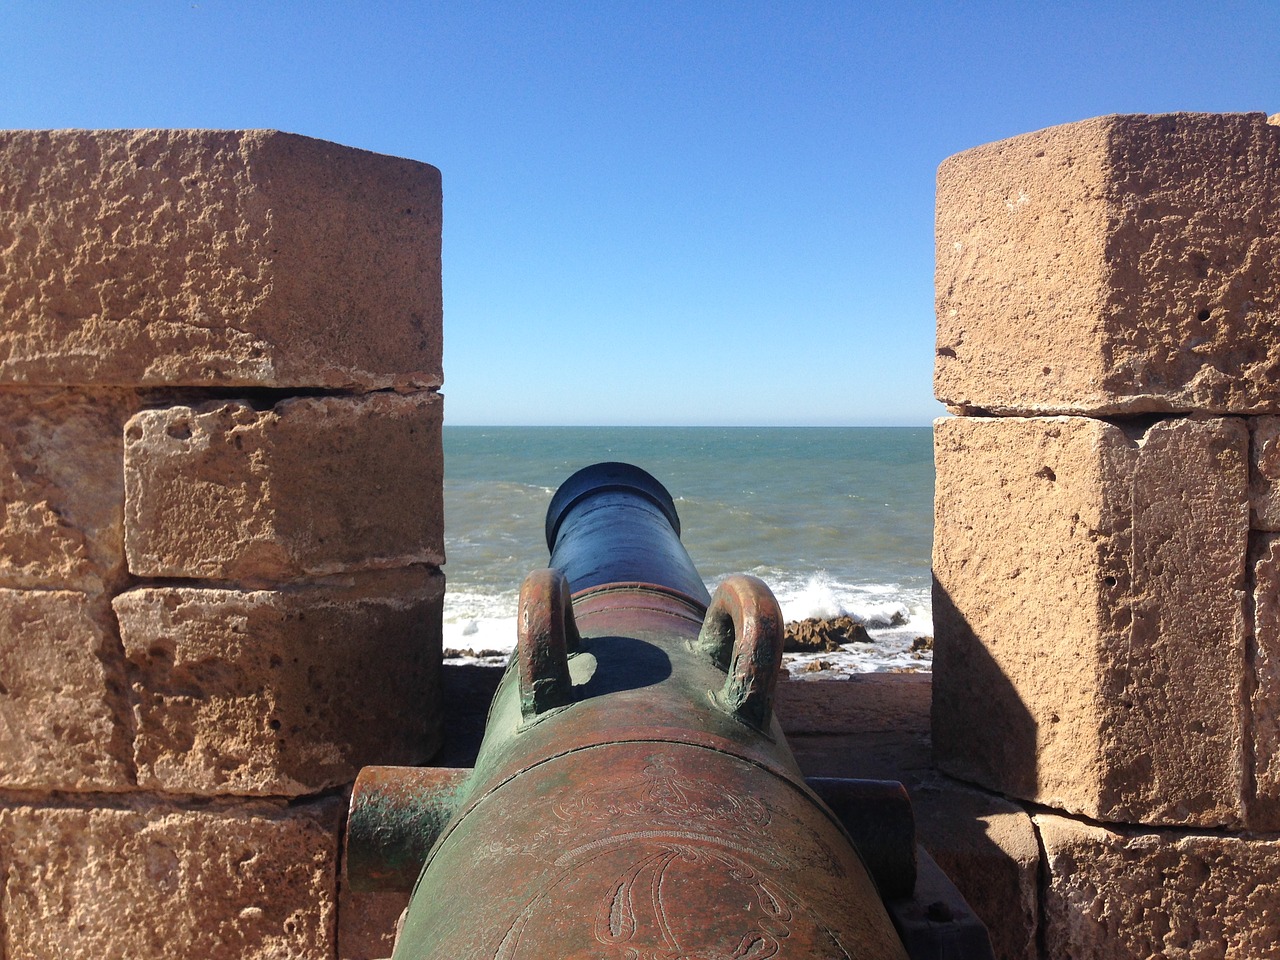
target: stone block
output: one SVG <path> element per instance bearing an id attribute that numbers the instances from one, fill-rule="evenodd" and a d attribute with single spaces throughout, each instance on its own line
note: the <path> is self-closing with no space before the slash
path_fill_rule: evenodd
<path id="1" fill-rule="evenodd" d="M 286 580 L 363 570 L 443 563 L 441 397 L 435 393 L 292 398 L 260 411 L 243 400 L 200 407 L 178 406 L 142 411 L 125 428 L 125 545 L 130 571 L 138 576 Z"/>
<path id="2" fill-rule="evenodd" d="M 442 720 L 440 691 L 442 576 L 435 570 L 416 568 L 368 574 L 333 582 L 270 590 L 240 590 L 169 586 L 133 589 L 114 598 L 136 703 L 135 758 L 139 787 L 175 793 L 287 796 L 310 793 L 353 782 L 360 767 L 371 764 L 413 764 L 427 760 L 439 746 Z"/>
<path id="3" fill-rule="evenodd" d="M 929 741 L 930 674 L 866 674 L 833 681 L 791 680 L 778 683 L 775 709 L 795 758 L 806 776 L 899 780 L 909 786 L 932 768 Z"/>
<path id="4" fill-rule="evenodd" d="M 124 573 L 123 527 L 122 426 L 139 405 L 133 392 L 0 391 L 0 587 L 47 589 L 53 587 L 100 592 L 117 582 Z"/>
<path id="5" fill-rule="evenodd" d="M 852 675 L 842 680 L 784 680 L 776 687 L 775 708 L 787 737 L 806 734 L 875 733 L 928 733 L 930 705 L 931 674 L 868 673 Z"/>
<path id="6" fill-rule="evenodd" d="M 936 495 L 932 743 L 939 766 L 950 774 L 1012 796 L 1108 821 L 1213 826 L 1241 824 L 1245 773 L 1247 645 L 1244 611 L 1248 526 L 1248 430 L 1241 419 L 1169 419 L 1129 432 L 1102 420 L 1063 418 L 952 418 L 935 423 Z"/>
<path id="7" fill-rule="evenodd" d="M 959 890 L 977 916 L 987 926 L 996 960 L 1039 960 L 1037 941 L 1039 914 L 1040 849 L 1031 817 L 1015 804 L 936 775 L 915 785 L 911 791 L 918 839 Z"/>
<path id="8" fill-rule="evenodd" d="M 1260 114 L 1186 114 L 1109 116 L 1051 128 L 976 148 L 946 159 L 938 173 L 936 240 L 937 342 L 935 393 L 955 407 L 1018 414 L 1178 412 L 1253 413 L 1280 412 L 1280 288 L 1271 265 L 1280 260 L 1280 129 Z"/>
<path id="9" fill-rule="evenodd" d="M 344 887 L 339 892 L 338 960 L 380 960 L 391 957 L 400 918 L 409 901 L 409 894 L 400 892 L 354 893 Z"/>
<path id="10" fill-rule="evenodd" d="M 130 130 L 0 132 L 0 347 L 0 382 L 30 384 L 169 385 L 365 388 L 438 386 L 441 381 L 441 178 L 434 166 L 275 131 Z"/>
<path id="11" fill-rule="evenodd" d="M 1187 835 L 1182 832 L 1115 831 L 1046 813 L 1034 817 L 1043 844 L 1047 877 L 1044 893 L 1044 956 L 1091 960 L 1166 958 L 1170 960 L 1257 960 L 1280 957 L 1280 884 L 1276 884 L 1276 864 L 1280 862 L 1280 840 L 1224 835 Z"/>
<path id="12" fill-rule="evenodd" d="M 1254 529 L 1272 531 L 1280 530 L 1280 417 L 1258 417 L 1249 419 L 1252 437 L 1251 446 L 1251 466 L 1250 471 L 1252 520 Z"/>
<path id="13" fill-rule="evenodd" d="M 106 603 L 72 591 L 23 591 L 0 589 L 0 787 L 22 790 L 109 791 L 131 789 L 132 783 L 127 697 L 123 690 L 123 665 Z"/>
<path id="14" fill-rule="evenodd" d="M 3 864 L 3 955 L 9 958 L 149 958 L 200 957 L 209 960 L 313 960 L 334 956 L 337 846 L 342 802 L 333 798 L 288 807 L 260 802 L 192 808 L 138 797 L 117 807 L 31 806 L 14 805 L 0 810 L 0 860 Z"/>
<path id="15" fill-rule="evenodd" d="M 1248 826 L 1259 830 L 1280 831 L 1280 535 L 1264 534 L 1257 537 L 1252 556 L 1254 575 L 1254 642 L 1250 696 L 1253 767 L 1253 794 L 1248 803 Z"/>

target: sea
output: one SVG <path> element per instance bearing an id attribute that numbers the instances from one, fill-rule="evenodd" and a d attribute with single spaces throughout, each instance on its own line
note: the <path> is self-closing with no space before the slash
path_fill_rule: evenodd
<path id="1" fill-rule="evenodd" d="M 444 426 L 446 591 L 444 609 L 444 643 L 449 661 L 503 663 L 514 645 L 518 588 L 528 571 L 548 565 L 543 519 L 557 485 L 580 468 L 599 461 L 627 461 L 643 468 L 668 487 L 680 516 L 683 542 L 710 591 L 730 573 L 749 573 L 763 579 L 775 593 L 787 621 L 850 615 L 864 624 L 871 642 L 848 643 L 837 653 L 787 654 L 785 666 L 794 678 L 832 678 L 856 673 L 929 671 L 931 660 L 930 558 L 932 538 L 933 465 L 931 428 L 719 427 L 494 427 Z"/>

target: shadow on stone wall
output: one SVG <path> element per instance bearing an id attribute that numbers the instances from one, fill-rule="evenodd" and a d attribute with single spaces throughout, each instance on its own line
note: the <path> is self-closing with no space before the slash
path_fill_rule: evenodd
<path id="1" fill-rule="evenodd" d="M 1011 681 L 954 602 L 943 584 L 934 576 L 932 597 L 935 635 L 931 724 L 934 761 L 941 770 L 955 777 L 1013 795 L 1036 796 L 1040 785 L 1037 763 L 1038 724 Z M 1046 669 L 1052 660 L 1045 658 Z"/>

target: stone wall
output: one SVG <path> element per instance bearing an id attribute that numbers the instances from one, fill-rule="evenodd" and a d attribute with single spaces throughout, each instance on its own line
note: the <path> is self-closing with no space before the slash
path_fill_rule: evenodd
<path id="1" fill-rule="evenodd" d="M 938 171 L 936 392 L 956 416 L 936 422 L 935 647 L 932 726 L 936 762 L 947 773 L 1018 801 L 1031 812 L 1041 850 L 1038 950 L 1042 958 L 1280 957 L 1280 510 L 1280 143 L 1280 116 L 1179 114 L 1106 117 L 1029 134 L 952 156 Z"/>
<path id="2" fill-rule="evenodd" d="M 434 167 L 271 131 L 0 132 L 0 946 L 0 960 L 26 957 L 337 958 L 340 837 L 347 788 L 363 764 L 423 762 L 439 746 L 442 561 L 440 175 Z"/>

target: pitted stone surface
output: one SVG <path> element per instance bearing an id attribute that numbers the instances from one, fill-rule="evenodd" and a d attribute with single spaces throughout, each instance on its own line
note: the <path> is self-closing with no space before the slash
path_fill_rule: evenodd
<path id="1" fill-rule="evenodd" d="M 123 524 L 122 425 L 140 404 L 133 392 L 0 391 L 0 588 L 64 588 L 99 592 L 116 582 L 124 573 Z"/>
<path id="2" fill-rule="evenodd" d="M 276 386 L 348 388 L 433 387 L 441 383 L 440 174 L 429 165 L 275 131 L 75 130 L 0 132 L 0 382 L 30 384 Z"/>
<path id="3" fill-rule="evenodd" d="M 972 149 L 945 160 L 938 173 L 936 272 L 938 326 L 934 392 L 953 407 L 1004 413 L 1120 413 L 1178 411 L 1260 413 L 1280 411 L 1280 286 L 1271 267 L 1280 260 L 1280 129 L 1260 114 L 1172 114 L 1156 116 L 1111 116 L 1055 127 Z"/>
<path id="4" fill-rule="evenodd" d="M 288 399 L 262 411 L 243 401 L 147 410 L 130 419 L 125 431 L 126 548 L 130 572 L 140 576 L 227 579 L 261 578 L 279 581 L 354 571 L 443 562 L 441 398 L 437 393 L 396 394 L 377 393 L 356 397 L 308 397 Z"/>
<path id="5" fill-rule="evenodd" d="M 1160 421 L 1140 435 L 1092 418 L 948 418 L 935 423 L 937 482 L 935 501 L 933 743 L 939 766 L 955 776 L 1019 798 L 1109 821 L 1217 826 L 1241 824 L 1245 773 L 1247 662 L 1244 593 L 1248 532 L 1248 430 L 1239 419 Z"/>
<path id="6" fill-rule="evenodd" d="M 139 787 L 173 793 L 255 795 L 300 795 L 351 783 L 362 766 L 373 764 L 413 764 L 427 760 L 439 746 L 442 722 L 440 685 L 442 576 L 435 570 L 417 568 L 338 578 L 326 583 L 270 590 L 238 590 L 197 587 L 147 587 L 125 592 L 114 599 L 136 701 L 135 757 Z"/>
<path id="7" fill-rule="evenodd" d="M 0 589 L 0 787 L 22 790 L 109 791 L 131 789 L 130 750 L 126 726 L 128 712 L 120 653 L 110 628 L 110 612 L 105 602 L 73 591 L 25 591 Z"/>
<path id="8" fill-rule="evenodd" d="M 1257 960 L 1280 957 L 1280 885 L 1276 881 L 1276 865 L 1280 860 L 1280 842 L 1274 838 L 1187 835 L 1173 832 L 1127 830 L 1119 832 L 1049 814 L 1034 817 L 1044 847 L 1048 878 L 1044 896 L 1044 956 L 1091 960 L 1164 957 L 1170 960 Z"/>
<path id="9" fill-rule="evenodd" d="M 214 960 L 314 960 L 335 955 L 337 844 L 343 805 L 339 798 L 288 806 L 257 802 L 194 808 L 138 796 L 111 807 L 12 805 L 0 809 L 0 863 L 4 863 L 1 931 L 4 956 L 98 960 L 105 957 L 196 957 Z"/>

